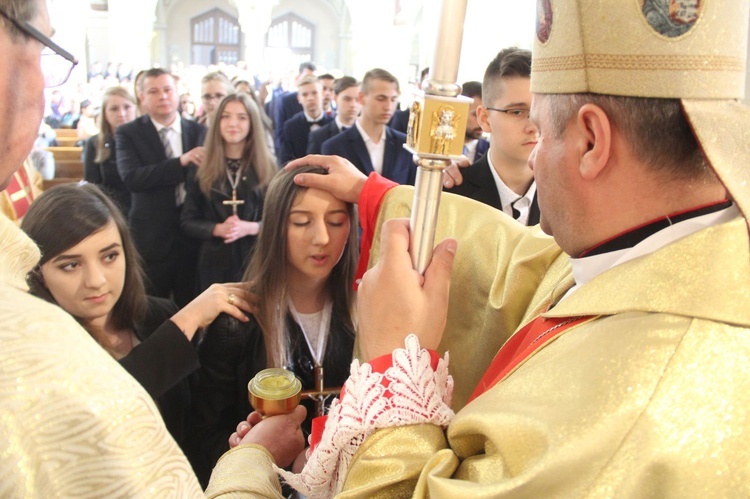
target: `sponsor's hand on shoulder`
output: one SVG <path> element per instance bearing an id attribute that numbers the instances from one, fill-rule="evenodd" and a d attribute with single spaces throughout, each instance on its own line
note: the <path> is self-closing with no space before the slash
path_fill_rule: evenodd
<path id="1" fill-rule="evenodd" d="M 249 292 L 245 283 L 228 283 L 224 284 L 213 284 L 174 315 L 170 318 L 190 340 L 198 329 L 210 325 L 220 313 L 226 313 L 240 321 L 245 322 L 249 320 L 243 311 L 254 313 L 257 309 L 257 296 Z"/>
<path id="2" fill-rule="evenodd" d="M 203 146 L 198 146 L 185 153 L 180 156 L 180 162 L 183 167 L 187 167 L 188 165 L 192 163 L 199 167 L 202 166 L 203 160 L 205 156 L 205 150 Z"/>

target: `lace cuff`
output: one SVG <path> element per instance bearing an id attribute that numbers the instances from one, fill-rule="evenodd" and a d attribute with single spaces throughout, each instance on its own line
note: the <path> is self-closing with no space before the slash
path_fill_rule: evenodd
<path id="1" fill-rule="evenodd" d="M 315 497 L 330 497 L 340 492 L 346 478 L 351 460 L 365 439 L 377 429 L 427 423 L 447 427 L 454 414 L 450 407 L 454 380 L 448 373 L 449 354 L 438 362 L 437 369 L 432 369 L 430 352 L 420 348 L 417 336 L 411 335 L 405 339 L 405 349 L 397 349 L 392 353 L 393 365 L 382 374 L 374 372 L 368 363 L 360 365 L 357 360 L 353 361 L 349 378 L 344 385 L 346 393 L 342 400 L 333 400 L 321 441 L 310 455 L 305 467 L 299 475 L 275 468 L 278 473 L 292 486 L 306 496 Z"/>

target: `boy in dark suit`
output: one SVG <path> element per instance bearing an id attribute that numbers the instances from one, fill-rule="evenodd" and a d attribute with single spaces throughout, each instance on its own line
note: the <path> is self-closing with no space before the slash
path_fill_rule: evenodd
<path id="1" fill-rule="evenodd" d="M 302 157 L 306 154 L 309 134 L 332 121 L 332 117 L 324 114 L 322 104 L 322 86 L 317 77 L 310 75 L 304 77 L 299 81 L 297 97 L 304 110 L 296 114 L 285 123 L 283 128 L 284 132 L 281 150 L 277 151 L 280 165 L 284 165 L 289 161 L 296 158 Z"/>
<path id="2" fill-rule="evenodd" d="M 284 123 L 303 109 L 298 100 L 298 91 L 293 92 L 282 92 L 281 95 L 275 96 L 271 104 L 271 112 L 268 116 L 272 116 L 274 125 L 274 143 L 276 151 L 280 151 L 282 147 L 284 134 Z M 295 81 L 296 85 L 304 76 L 313 75 L 317 69 L 314 63 L 307 61 L 299 64 L 299 71 Z"/>
<path id="3" fill-rule="evenodd" d="M 362 82 L 358 98 L 362 106 L 362 111 L 354 126 L 323 143 L 321 152 L 326 155 L 337 155 L 346 158 L 365 174 L 375 171 L 392 180 L 401 184 L 414 184 L 416 169 L 411 154 L 402 147 L 406 140 L 406 135 L 390 128 L 387 124 L 395 111 L 400 93 L 398 81 L 392 74 L 385 70 L 377 68 L 367 72 Z"/>
<path id="4" fill-rule="evenodd" d="M 353 126 L 356 119 L 360 112 L 361 106 L 358 100 L 359 84 L 356 79 L 350 76 L 344 76 L 334 81 L 333 89 L 335 94 L 336 107 L 337 111 L 334 120 L 321 128 L 310 133 L 308 140 L 307 154 L 321 154 L 322 143 L 345 130 Z"/>
<path id="5" fill-rule="evenodd" d="M 482 84 L 482 105 L 476 106 L 476 118 L 482 130 L 490 134 L 490 146 L 488 152 L 462 171 L 463 184 L 445 190 L 480 201 L 501 210 L 525 225 L 539 224 L 539 211 L 536 195 L 536 187 L 532 170 L 528 167 L 528 159 L 537 141 L 537 128 L 528 120 L 531 101 L 530 81 L 531 61 L 531 51 L 514 48 L 509 48 L 501 51 L 487 67 Z"/>

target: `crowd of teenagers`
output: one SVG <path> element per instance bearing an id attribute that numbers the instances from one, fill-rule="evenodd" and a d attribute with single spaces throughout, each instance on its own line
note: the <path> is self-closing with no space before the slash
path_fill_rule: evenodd
<path id="1" fill-rule="evenodd" d="M 487 65 L 483 81 L 462 85 L 470 104 L 462 159 L 446 169 L 433 255 L 422 275 L 412 268 L 409 218 L 414 197 L 415 165 L 398 127 L 416 118 L 398 110 L 399 82 L 385 69 L 373 68 L 358 79 L 316 74 L 312 63 L 301 64 L 295 90 L 262 98 L 251 85 L 211 71 L 200 82 L 204 113 L 200 120 L 181 110 L 175 76 L 161 68 L 147 69 L 134 77 L 135 93 L 117 86 L 104 93 L 98 129 L 85 143 L 86 182 L 61 185 L 36 195 L 24 162 L 32 149 L 44 111 L 43 87 L 64 83 L 76 60 L 49 38 L 54 31 L 45 0 L 0 0 L 0 188 L 22 212 L 16 221 L 0 215 L 0 346 L 0 497 L 685 497 L 748 497 L 750 490 L 747 444 L 750 439 L 750 262 L 748 177 L 750 109 L 739 101 L 744 95 L 750 4 L 681 1 L 539 0 L 534 51 L 504 49 Z M 265 368 L 287 369 L 312 394 L 285 414 L 263 416 L 249 405 L 248 381 Z M 41 60 L 54 56 L 62 75 Z M 426 74 L 427 88 L 444 88 Z"/>

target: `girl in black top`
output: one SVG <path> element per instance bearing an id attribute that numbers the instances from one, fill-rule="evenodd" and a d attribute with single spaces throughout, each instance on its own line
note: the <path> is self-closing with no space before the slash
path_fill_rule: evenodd
<path id="1" fill-rule="evenodd" d="M 187 434 L 190 425 L 191 375 L 199 368 L 197 352 L 191 343 L 197 330 L 211 323 L 222 311 L 245 323 L 248 319 L 237 306 L 248 307 L 244 290 L 240 285 L 215 285 L 179 311 L 172 301 L 146 295 L 138 257 L 123 216 L 108 197 L 94 184 L 66 184 L 50 189 L 37 198 L 24 217 L 21 227 L 40 248 L 43 257 L 28 277 L 30 291 L 35 295 L 58 305 L 73 316 L 101 346 L 117 360 L 146 390 L 158 406 L 169 431 L 188 456 L 192 441 Z"/>
<path id="2" fill-rule="evenodd" d="M 118 172 L 115 153 L 115 131 L 122 124 L 127 123 L 135 119 L 136 109 L 136 100 L 129 91 L 122 87 L 112 87 L 104 93 L 99 117 L 100 127 L 100 133 L 86 140 L 83 153 L 84 171 L 84 180 L 99 185 L 105 193 L 111 197 L 122 211 L 126 219 L 131 205 L 130 193 L 124 184 Z"/>
<path id="3" fill-rule="evenodd" d="M 288 368 L 300 379 L 304 390 L 314 388 L 315 368 L 323 367 L 325 387 L 340 387 L 347 378 L 352 355 L 355 328 L 353 280 L 358 255 L 357 222 L 353 206 L 337 199 L 324 191 L 297 186 L 292 179 L 299 173 L 327 174 L 322 168 L 308 167 L 279 173 L 270 184 L 264 206 L 264 222 L 246 275 L 248 288 L 259 297 L 258 311 L 247 324 L 222 315 L 211 325 L 199 350 L 201 364 L 199 392 L 194 409 L 197 437 L 207 461 L 197 474 L 205 483 L 216 461 L 228 448 L 228 439 L 238 423 L 246 418 L 252 409 L 248 401 L 247 383 L 259 371 L 268 367 Z M 309 432 L 314 410 L 313 402 L 307 399 L 308 417 L 302 428 Z"/>
<path id="4" fill-rule="evenodd" d="M 276 171 L 275 160 L 268 150 L 262 123 L 257 105 L 248 95 L 239 93 L 227 95 L 220 103 L 208 132 L 205 147 L 206 158 L 193 180 L 189 178 L 186 184 L 186 196 L 181 215 L 181 228 L 186 235 L 202 240 L 198 263 L 199 292 L 216 282 L 236 282 L 241 279 L 260 226 L 265 189 Z"/>

